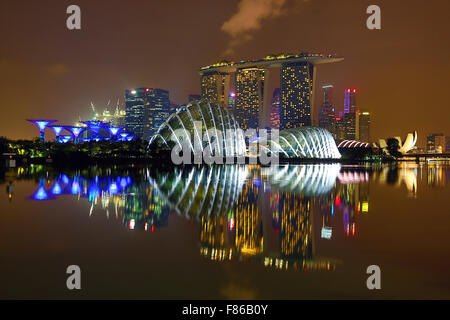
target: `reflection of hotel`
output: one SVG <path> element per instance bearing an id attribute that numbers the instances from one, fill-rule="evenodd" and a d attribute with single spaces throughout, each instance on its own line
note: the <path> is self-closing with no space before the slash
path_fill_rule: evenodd
<path id="1" fill-rule="evenodd" d="M 312 258 L 312 225 L 310 219 L 310 201 L 304 198 L 304 196 L 293 193 L 286 193 L 280 196 L 279 207 L 280 205 L 280 226 L 281 248 L 281 253 L 284 258 L 290 258 L 302 260 Z"/>
<path id="2" fill-rule="evenodd" d="M 246 183 L 243 189 L 235 211 L 236 219 L 235 225 L 236 233 L 235 244 L 237 249 L 243 254 L 253 255 L 260 254 L 263 249 L 263 240 L 262 223 L 258 208 L 258 199 L 259 187 L 255 186 L 251 181 Z"/>

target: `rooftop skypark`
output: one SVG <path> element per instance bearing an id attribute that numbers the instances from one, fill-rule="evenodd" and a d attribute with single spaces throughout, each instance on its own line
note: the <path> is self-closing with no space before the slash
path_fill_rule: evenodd
<path id="1" fill-rule="evenodd" d="M 316 54 L 312 54 L 303 52 L 298 54 L 287 54 L 269 55 L 262 59 L 256 60 L 242 60 L 238 62 L 224 61 L 200 68 L 199 73 L 201 74 L 212 71 L 229 72 L 235 72 L 238 68 L 259 67 L 264 67 L 268 68 L 275 67 L 280 67 L 284 63 L 307 62 L 314 64 L 320 64 L 337 62 L 345 60 L 344 58 L 332 55 Z"/>

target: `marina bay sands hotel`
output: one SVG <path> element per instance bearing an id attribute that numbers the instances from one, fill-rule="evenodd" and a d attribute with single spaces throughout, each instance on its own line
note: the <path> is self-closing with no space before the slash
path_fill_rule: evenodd
<path id="1" fill-rule="evenodd" d="M 331 55 L 311 54 L 303 52 L 299 54 L 290 54 L 270 55 L 262 59 L 253 61 L 227 62 L 221 62 L 201 68 L 199 72 L 201 79 L 201 93 L 202 97 L 221 104 L 232 110 L 242 129 L 270 127 L 270 120 L 272 104 L 269 87 L 270 68 L 280 68 L 280 81 L 281 101 L 279 113 L 280 119 L 280 130 L 302 126 L 310 126 L 315 124 L 313 113 L 316 66 L 320 64 L 331 63 L 342 61 L 343 58 Z M 230 80 L 234 75 L 235 94 L 230 93 Z"/>

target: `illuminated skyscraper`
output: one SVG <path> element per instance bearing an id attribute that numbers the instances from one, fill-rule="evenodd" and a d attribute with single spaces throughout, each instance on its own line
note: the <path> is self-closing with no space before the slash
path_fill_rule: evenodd
<path id="1" fill-rule="evenodd" d="M 146 91 L 145 93 L 146 88 L 137 88 L 139 89 L 125 90 L 125 103 L 126 113 L 125 122 L 128 129 L 135 136 L 141 138 L 144 136 L 144 117 L 145 109 Z"/>
<path id="2" fill-rule="evenodd" d="M 343 117 L 336 117 L 335 120 L 335 131 L 334 138 L 338 140 L 345 140 L 345 123 Z"/>
<path id="3" fill-rule="evenodd" d="M 280 125 L 280 115 L 281 95 L 280 88 L 275 88 L 273 94 L 272 102 L 271 119 L 270 117 L 271 124 L 271 128 L 275 129 L 279 129 Z"/>
<path id="4" fill-rule="evenodd" d="M 347 113 L 344 114 L 345 132 L 345 139 L 348 140 L 359 140 L 359 110 L 352 108 L 353 109 L 351 112 Z"/>
<path id="5" fill-rule="evenodd" d="M 344 111 L 345 133 L 345 139 L 350 140 L 360 140 L 359 133 L 359 118 L 360 114 L 359 110 L 356 106 L 356 94 L 357 90 L 348 88 L 345 90 L 344 107 Z"/>
<path id="6" fill-rule="evenodd" d="M 366 111 L 364 111 L 359 114 L 359 141 L 366 142 L 370 142 L 370 121 L 371 123 L 370 117 L 370 113 Z"/>
<path id="7" fill-rule="evenodd" d="M 170 115 L 171 103 L 169 99 L 169 93 L 167 90 L 151 88 L 147 88 L 146 91 L 146 97 L 144 113 L 144 139 L 149 140 Z"/>
<path id="8" fill-rule="evenodd" d="M 445 152 L 446 148 L 446 139 L 443 133 L 435 133 L 433 134 L 428 134 L 427 137 L 427 152 L 430 153 L 441 153 Z"/>
<path id="9" fill-rule="evenodd" d="M 201 75 L 201 97 L 207 99 L 211 102 L 219 103 L 226 107 L 227 107 L 228 103 L 228 99 L 230 82 L 230 75 L 226 73 L 218 72 L 217 71 L 205 73 Z"/>
<path id="10" fill-rule="evenodd" d="M 271 124 L 271 113 L 272 109 L 271 100 L 268 84 L 270 69 L 281 67 L 280 78 L 281 94 L 280 129 L 293 128 L 301 126 L 310 126 L 314 124 L 312 108 L 314 96 L 313 92 L 314 82 L 315 66 L 319 64 L 335 63 L 343 60 L 343 58 L 331 55 L 317 54 L 311 54 L 304 51 L 297 54 L 290 54 L 268 55 L 262 59 L 236 62 L 224 61 L 200 68 L 199 73 L 201 78 L 202 98 L 220 102 L 226 105 L 228 96 L 230 75 L 235 74 L 236 103 L 235 110 L 235 116 L 242 124 L 241 128 L 268 128 Z"/>
<path id="11" fill-rule="evenodd" d="M 259 121 L 259 113 L 263 108 L 264 88 L 265 70 L 258 68 L 243 68 L 236 71 L 236 97 L 235 116 L 242 129 L 246 130 L 250 128 L 258 129 Z"/>
<path id="12" fill-rule="evenodd" d="M 164 122 L 168 117 L 170 113 L 170 106 L 169 93 L 167 90 L 151 88 L 136 88 L 138 89 L 126 90 L 125 94 L 126 110 L 126 121 L 127 130 L 133 133 L 135 137 L 143 138 L 148 140 Z"/>
<path id="13" fill-rule="evenodd" d="M 356 94 L 357 90 L 356 89 L 352 89 L 348 88 L 345 90 L 344 107 L 344 113 L 348 113 L 351 112 L 351 108 L 355 106 L 356 106 Z"/>
<path id="14" fill-rule="evenodd" d="M 280 78 L 281 93 L 280 129 L 285 129 L 303 126 L 309 126 L 313 125 L 312 117 L 313 95 L 314 70 L 315 68 L 313 64 L 308 62 L 297 62 L 295 63 L 284 63 L 281 67 L 281 80 Z"/>
<path id="15" fill-rule="evenodd" d="M 435 133 L 431 134 L 428 134 L 427 137 L 427 152 L 430 153 L 436 153 L 440 152 L 438 150 L 439 144 L 436 144 L 436 142 L 439 142 L 441 137 L 445 139 L 444 135 L 441 133 Z"/>
<path id="16" fill-rule="evenodd" d="M 319 127 L 325 128 L 327 130 L 336 138 L 336 117 L 335 110 L 332 104 L 332 99 L 333 85 L 327 85 L 322 87 L 323 92 L 324 96 L 322 105 L 319 111 Z"/>

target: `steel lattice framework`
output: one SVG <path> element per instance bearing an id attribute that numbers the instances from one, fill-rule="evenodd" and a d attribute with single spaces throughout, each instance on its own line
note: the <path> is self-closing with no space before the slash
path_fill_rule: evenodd
<path id="1" fill-rule="evenodd" d="M 334 139 L 330 133 L 326 129 L 315 127 L 298 127 L 280 131 L 278 142 L 274 139 L 269 140 L 268 143 L 271 152 L 277 152 L 281 156 L 289 158 L 300 158 L 323 159 L 340 159 L 341 155 L 339 152 Z"/>
<path id="2" fill-rule="evenodd" d="M 157 143 L 165 147 L 171 148 L 170 141 L 182 149 L 182 143 L 186 143 L 194 155 L 202 152 L 207 147 L 212 151 L 211 154 L 219 156 L 233 157 L 245 155 L 246 149 L 244 137 L 243 133 L 233 115 L 226 109 L 214 103 L 204 100 L 194 101 L 171 115 L 151 139 L 149 144 Z"/>

